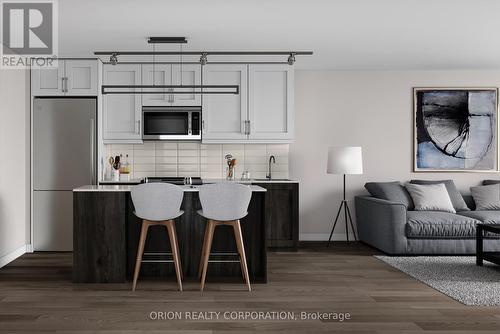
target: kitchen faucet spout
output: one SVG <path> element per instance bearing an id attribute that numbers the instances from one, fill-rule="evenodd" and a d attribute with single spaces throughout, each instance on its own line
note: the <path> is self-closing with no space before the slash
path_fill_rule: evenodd
<path id="1" fill-rule="evenodd" d="M 270 180 L 272 179 L 272 172 L 271 163 L 277 163 L 275 162 L 275 158 L 272 154 L 269 158 L 268 172 L 268 176 L 267 174 L 266 177 L 269 181 Z"/>

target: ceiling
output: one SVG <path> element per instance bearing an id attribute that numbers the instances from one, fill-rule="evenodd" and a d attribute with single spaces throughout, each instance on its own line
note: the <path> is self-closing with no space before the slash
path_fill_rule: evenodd
<path id="1" fill-rule="evenodd" d="M 487 69 L 500 68 L 500 38 L 496 36 L 500 29 L 500 1 L 492 0 L 310 0 L 144 0 L 140 1 L 124 0 L 59 0 L 59 54 L 65 56 L 90 56 L 95 51 L 126 50 L 151 50 L 151 46 L 146 43 L 147 36 L 185 36 L 189 39 L 183 50 L 201 51 L 260 50 L 268 51 L 289 50 L 313 50 L 315 55 L 297 57 L 297 68 L 306 69 L 364 70 L 439 69 Z M 158 50 L 177 51 L 178 45 L 162 45 Z"/>

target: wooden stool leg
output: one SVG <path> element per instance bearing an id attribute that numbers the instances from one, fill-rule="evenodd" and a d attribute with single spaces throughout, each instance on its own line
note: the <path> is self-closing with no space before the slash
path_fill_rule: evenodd
<path id="1" fill-rule="evenodd" d="M 245 280 L 248 287 L 248 291 L 251 291 L 251 287 L 249 277 L 248 269 L 247 265 L 243 239 L 241 230 L 240 221 L 238 220 L 231 224 L 233 227 L 235 237 L 239 255 L 240 255 L 240 261 L 242 262 L 242 266 L 243 274 Z"/>
<path id="2" fill-rule="evenodd" d="M 200 290 L 202 291 L 204 290 L 206 275 L 211 247 L 215 225 L 214 221 L 210 220 L 208 220 L 207 225 L 208 232 L 206 245 L 205 246 L 203 250 L 203 265 L 201 283 Z"/>
<path id="3" fill-rule="evenodd" d="M 144 247 L 146 239 L 149 226 L 149 222 L 145 220 L 143 220 L 141 228 L 141 232 L 139 242 L 137 254 L 135 267 L 134 274 L 132 291 L 135 291 L 138 277 L 141 266 L 142 259 L 144 251 Z"/>
<path id="4" fill-rule="evenodd" d="M 202 247 L 202 252 L 200 258 L 199 268 L 198 273 L 198 279 L 201 279 L 202 274 L 203 264 L 205 253 L 205 249 L 207 241 L 209 227 L 208 229 L 208 220 L 205 227 L 203 246 Z"/>
<path id="5" fill-rule="evenodd" d="M 182 281 L 184 277 L 183 276 L 182 264 L 180 256 L 180 249 L 179 247 L 177 235 L 175 225 L 175 220 L 172 220 L 172 221 L 173 230 L 172 228 L 173 233 L 174 237 L 175 236 L 176 246 L 178 257 L 178 261 L 180 270 L 180 274 Z"/>
<path id="6" fill-rule="evenodd" d="M 168 233 L 172 251 L 173 259 L 175 267 L 179 290 L 182 291 L 182 272 L 179 253 L 176 235 L 174 221 L 170 220 L 164 223 L 167 228 Z"/>

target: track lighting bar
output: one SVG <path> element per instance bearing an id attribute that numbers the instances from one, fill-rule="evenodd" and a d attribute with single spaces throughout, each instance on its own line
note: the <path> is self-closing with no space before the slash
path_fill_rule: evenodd
<path id="1" fill-rule="evenodd" d="M 200 62 L 172 62 L 158 61 L 154 62 L 150 61 L 120 61 L 119 64 L 127 64 L 134 65 L 132 64 L 143 65 L 163 64 L 174 65 L 200 65 Z M 275 61 L 277 62 L 234 62 L 212 61 L 208 61 L 204 64 L 228 64 L 226 65 L 235 64 L 243 65 L 250 64 L 256 64 L 254 65 L 263 64 L 274 64 L 285 65 L 290 63 L 286 61 L 284 62 Z M 106 64 L 116 65 L 117 64 L 109 61 L 104 61 L 101 63 Z"/>
<path id="2" fill-rule="evenodd" d="M 287 56 L 296 55 L 313 55 L 313 51 L 182 51 L 184 52 L 176 51 L 112 51 L 95 51 L 94 55 L 127 55 L 192 55 L 207 55 L 205 56 L 214 55 L 249 55 L 264 56 L 268 55 L 270 56 L 289 55 Z"/>

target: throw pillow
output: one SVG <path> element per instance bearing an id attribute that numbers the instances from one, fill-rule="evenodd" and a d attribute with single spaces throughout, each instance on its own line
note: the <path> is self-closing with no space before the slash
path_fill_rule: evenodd
<path id="1" fill-rule="evenodd" d="M 416 211 L 442 211 L 446 212 L 455 213 L 456 211 L 454 208 L 447 190 L 443 183 L 424 185 L 411 184 L 406 184 L 406 188 L 410 194 L 414 203 Z"/>
<path id="2" fill-rule="evenodd" d="M 413 184 L 418 184 L 422 185 L 431 184 L 437 184 L 441 183 L 445 185 L 454 208 L 456 212 L 465 211 L 470 211 L 470 209 L 467 205 L 462 196 L 456 187 L 453 180 L 411 180 L 410 183 Z"/>
<path id="3" fill-rule="evenodd" d="M 485 210 L 500 210 L 500 184 L 492 184 L 494 185 L 479 186 L 470 188 L 472 196 L 476 205 L 476 211 Z"/>
<path id="4" fill-rule="evenodd" d="M 413 202 L 408 192 L 403 185 L 399 182 L 395 181 L 396 182 L 369 182 L 365 184 L 365 187 L 370 194 L 375 197 L 381 199 L 387 200 L 392 202 L 401 203 L 405 205 L 408 210 L 413 210 L 414 206 Z"/>

